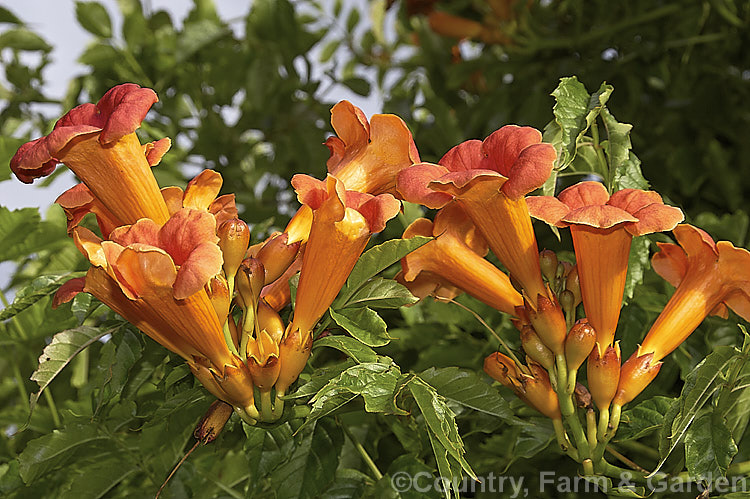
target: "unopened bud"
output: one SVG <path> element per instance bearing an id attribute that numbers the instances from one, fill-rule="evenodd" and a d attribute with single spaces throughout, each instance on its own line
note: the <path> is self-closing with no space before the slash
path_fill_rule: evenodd
<path id="1" fill-rule="evenodd" d="M 562 309 L 566 317 L 571 316 L 569 320 L 574 320 L 575 316 L 575 309 L 576 305 L 574 296 L 569 290 L 564 290 L 558 295 L 558 299 Z"/>
<path id="2" fill-rule="evenodd" d="M 193 434 L 195 438 L 205 445 L 215 440 L 231 416 L 233 411 L 232 406 L 220 400 L 216 400 L 211 405 L 196 427 Z"/>
<path id="3" fill-rule="evenodd" d="M 237 272 L 235 280 L 235 285 L 241 302 L 246 310 L 254 307 L 258 300 L 265 281 L 265 270 L 263 264 L 259 261 L 253 258 L 244 259 Z"/>
<path id="4" fill-rule="evenodd" d="M 225 277 L 219 274 L 211 278 L 205 287 L 213 306 L 215 310 L 220 323 L 223 326 L 227 319 L 229 312 L 231 303 L 231 299 L 226 279 Z"/>
<path id="5" fill-rule="evenodd" d="M 266 241 L 257 253 L 256 258 L 263 264 L 266 271 L 265 284 L 269 284 L 277 279 L 286 271 L 297 256 L 300 245 L 299 241 L 287 245 L 289 235 L 285 233 L 280 233 L 273 236 Z"/>
<path id="6" fill-rule="evenodd" d="M 539 337 L 544 343 L 555 355 L 562 354 L 564 349 L 564 343 L 567 331 L 565 319 L 562 310 L 553 295 L 553 301 L 540 294 L 537 297 L 537 305 L 535 309 L 533 305 L 524 295 L 525 308 L 530 321 L 534 329 Z"/>
<path id="7" fill-rule="evenodd" d="M 245 256 L 248 246 L 250 238 L 250 231 L 246 223 L 237 218 L 227 220 L 220 225 L 217 230 L 217 234 L 219 238 L 219 246 L 223 254 L 224 262 L 224 272 L 228 279 L 234 276 Z"/>
<path id="8" fill-rule="evenodd" d="M 561 261 L 558 265 L 556 272 L 556 278 L 561 280 L 565 278 L 573 268 L 572 264 L 566 261 Z"/>
<path id="9" fill-rule="evenodd" d="M 559 405 L 558 398 L 550 383 L 549 377 L 546 371 L 539 366 L 532 364 L 529 367 L 534 375 L 530 376 L 523 375 L 520 377 L 525 397 L 529 404 L 543 414 L 551 419 L 561 419 L 561 415 Z"/>
<path id="10" fill-rule="evenodd" d="M 518 372 L 515 363 L 511 358 L 499 352 L 495 352 L 484 359 L 484 371 L 491 377 L 513 391 L 517 391 L 519 387 L 517 380 Z"/>
<path id="11" fill-rule="evenodd" d="M 248 341 L 247 350 L 248 361 L 247 364 L 252 375 L 254 384 L 258 387 L 260 391 L 267 391 L 271 389 L 277 381 L 280 370 L 279 356 L 280 354 L 279 345 L 266 330 L 261 330 L 258 335 L 258 338 L 253 338 Z"/>
<path id="12" fill-rule="evenodd" d="M 621 406 L 631 401 L 646 388 L 646 387 L 657 375 L 663 363 L 659 362 L 652 365 L 653 353 L 638 356 L 636 351 L 622 366 L 617 393 L 614 399 L 614 404 Z"/>
<path id="13" fill-rule="evenodd" d="M 545 345 L 532 327 L 527 325 L 523 327 L 520 336 L 522 346 L 529 358 L 541 365 L 547 370 L 551 370 L 555 363 L 555 356 Z"/>
<path id="14" fill-rule="evenodd" d="M 284 332 L 285 328 L 284 322 L 276 311 L 271 306 L 267 304 L 265 300 L 261 299 L 258 304 L 257 319 L 260 330 L 266 330 L 276 343 L 280 342 Z"/>
<path id="15" fill-rule="evenodd" d="M 582 299 L 580 284 L 580 282 L 577 265 L 571 269 L 566 278 L 566 282 L 565 289 L 573 294 L 574 300 L 574 307 L 581 303 Z"/>
<path id="16" fill-rule="evenodd" d="M 544 250 L 539 253 L 541 272 L 548 282 L 552 282 L 555 278 L 556 273 L 558 265 L 558 259 L 556 254 L 554 251 L 547 249 Z"/>
<path id="17" fill-rule="evenodd" d="M 276 387 L 277 393 L 283 395 L 289 387 L 297 379 L 304 368 L 310 356 L 313 339 L 310 331 L 301 331 L 297 328 L 287 332 L 285 337 L 279 346 L 279 360 L 281 365 Z"/>
<path id="18" fill-rule="evenodd" d="M 596 332 L 586 319 L 579 319 L 570 330 L 566 338 L 565 345 L 565 354 L 567 366 L 569 370 L 577 370 L 583 363 L 592 351 L 596 342 Z"/>
<path id="19" fill-rule="evenodd" d="M 589 390 L 596 405 L 601 410 L 608 408 L 617 391 L 620 375 L 620 354 L 619 341 L 613 346 L 607 346 L 603 353 L 599 352 L 601 347 L 597 342 L 591 353 L 587 363 L 587 371 Z"/>

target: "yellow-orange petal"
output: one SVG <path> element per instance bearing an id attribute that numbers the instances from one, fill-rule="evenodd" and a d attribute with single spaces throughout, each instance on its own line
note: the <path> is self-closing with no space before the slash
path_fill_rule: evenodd
<path id="1" fill-rule="evenodd" d="M 201 210 L 208 210 L 211 204 L 217 196 L 223 183 L 221 175 L 216 171 L 207 169 L 203 171 L 191 180 L 186 187 L 182 202 L 182 206 L 188 208 L 193 208 Z"/>
<path id="2" fill-rule="evenodd" d="M 448 173 L 449 170 L 443 166 L 430 163 L 419 163 L 400 172 L 397 178 L 396 188 L 401 198 L 407 201 L 420 204 L 435 209 L 441 208 L 451 201 L 453 197 L 450 193 L 438 192 L 428 187 L 432 181 Z"/>
<path id="3" fill-rule="evenodd" d="M 148 143 L 144 145 L 144 153 L 150 166 L 155 166 L 159 164 L 162 158 L 171 146 L 171 140 L 168 138 L 163 138 L 156 141 Z"/>

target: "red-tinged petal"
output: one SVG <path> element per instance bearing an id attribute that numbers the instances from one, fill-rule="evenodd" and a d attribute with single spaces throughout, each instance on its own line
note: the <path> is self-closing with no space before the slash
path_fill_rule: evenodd
<path id="1" fill-rule="evenodd" d="M 174 186 L 161 188 L 161 192 L 168 209 L 170 216 L 175 214 L 178 211 L 183 208 L 183 191 L 180 187 Z"/>
<path id="2" fill-rule="evenodd" d="M 492 169 L 500 173 L 504 176 L 509 177 L 514 169 L 514 165 L 523 151 L 530 146 L 540 143 L 542 137 L 539 131 L 530 127 L 521 127 L 514 125 L 507 125 L 497 130 L 488 136 L 483 142 L 483 149 L 484 153 L 487 157 L 486 162 L 483 166 L 477 166 L 474 168 L 487 168 Z"/>
<path id="3" fill-rule="evenodd" d="M 368 145 L 370 138 L 370 126 L 364 113 L 359 108 L 345 100 L 335 104 L 331 110 L 331 123 L 339 139 L 326 142 L 332 154 L 327 162 L 328 172 L 335 175 L 337 171 L 345 165 L 341 161 L 347 152 L 352 155 L 352 151 L 364 149 Z"/>
<path id="4" fill-rule="evenodd" d="M 638 218 L 638 222 L 626 225 L 626 230 L 635 236 L 665 231 L 673 230 L 678 224 L 684 220 L 684 216 L 681 210 L 675 207 L 655 203 L 644 207 L 632 213 Z"/>
<path id="5" fill-rule="evenodd" d="M 204 170 L 189 182 L 185 190 L 183 198 L 183 207 L 203 210 L 207 210 L 218 194 L 222 186 L 223 180 L 220 174 L 213 170 Z"/>
<path id="6" fill-rule="evenodd" d="M 183 208 L 169 219 L 159 231 L 159 247 L 167 251 L 177 265 L 182 265 L 188 258 L 193 250 L 201 244 L 206 243 L 218 244 L 216 233 L 216 222 L 214 216 L 207 212 L 188 208 Z"/>
<path id="7" fill-rule="evenodd" d="M 381 194 L 377 196 L 373 196 L 352 191 L 347 191 L 347 206 L 355 209 L 364 217 L 368 224 L 369 232 L 374 233 L 381 232 L 385 227 L 387 221 L 396 216 L 400 210 L 401 203 L 390 194 Z M 356 202 L 351 205 L 349 193 L 354 193 L 362 195 L 356 197 Z"/>
<path id="8" fill-rule="evenodd" d="M 709 315 L 716 316 L 721 317 L 719 318 L 727 319 L 729 315 L 728 311 L 728 307 L 724 303 L 720 303 L 710 311 Z M 741 302 L 739 305 L 742 306 Z"/>
<path id="9" fill-rule="evenodd" d="M 530 196 L 526 198 L 530 216 L 543 221 L 551 225 L 559 227 L 564 227 L 568 225 L 561 220 L 571 211 L 569 206 L 552 196 Z"/>
<path id="10" fill-rule="evenodd" d="M 32 183 L 34 179 L 48 175 L 56 168 L 58 161 L 52 158 L 46 143 L 46 136 L 23 144 L 11 159 L 10 168 L 19 180 L 25 183 Z"/>
<path id="11" fill-rule="evenodd" d="M 202 289 L 207 282 L 215 275 L 222 271 L 223 260 L 222 253 L 219 247 L 214 243 L 207 242 L 199 245 L 192 250 L 187 258 L 181 265 L 176 277 L 174 284 L 174 297 L 179 300 L 184 299 Z"/>
<path id="12" fill-rule="evenodd" d="M 122 250 L 114 263 L 110 260 L 116 277 L 120 284 L 128 287 L 122 291 L 127 295 L 127 290 L 131 291 L 133 296 L 128 296 L 131 299 L 143 297 L 165 292 L 167 289 L 171 290 L 177 275 L 177 270 L 171 257 L 162 249 L 142 244 L 132 244 Z"/>
<path id="13" fill-rule="evenodd" d="M 476 139 L 472 139 L 461 143 L 452 148 L 440 159 L 439 164 L 451 171 L 465 171 L 480 168 L 481 163 L 484 158 L 484 153 L 482 149 L 482 142 Z M 494 169 L 491 167 L 484 167 L 487 169 Z"/>
<path id="14" fill-rule="evenodd" d="M 609 199 L 609 195 L 604 185 L 598 182 L 590 181 L 584 181 L 569 187 L 564 190 L 558 195 L 558 199 L 567 205 L 572 209 L 595 205 L 605 205 Z"/>
<path id="15" fill-rule="evenodd" d="M 623 189 L 612 194 L 607 204 L 618 207 L 632 214 L 652 204 L 664 204 L 661 197 L 656 191 L 648 191 L 632 189 Z"/>
<path id="16" fill-rule="evenodd" d="M 86 277 L 80 277 L 71 279 L 66 282 L 58 289 L 53 298 L 52 304 L 52 308 L 55 309 L 62 304 L 71 301 L 79 293 L 84 291 Z"/>
<path id="17" fill-rule="evenodd" d="M 299 202 L 304 205 L 308 206 L 314 210 L 319 208 L 329 196 L 326 181 L 322 181 L 310 176 L 302 174 L 297 174 L 292 177 L 291 184 L 296 191 Z"/>
<path id="18" fill-rule="evenodd" d="M 448 173 L 449 170 L 444 166 L 428 163 L 420 163 L 401 171 L 398 176 L 396 185 L 397 190 L 403 199 L 407 201 L 424 205 L 429 208 L 437 209 L 443 207 L 453 199 L 453 196 L 447 193 L 433 191 L 428 185 L 434 180 Z"/>
<path id="19" fill-rule="evenodd" d="M 459 197 L 477 184 L 489 182 L 493 184 L 493 189 L 499 192 L 502 186 L 507 182 L 507 178 L 497 172 L 490 170 L 480 170 L 476 169 L 466 171 L 450 172 L 437 179 L 433 180 L 428 184 L 428 188 L 446 193 L 451 194 L 455 197 Z"/>
<path id="20" fill-rule="evenodd" d="M 684 278 L 688 270 L 688 258 L 684 251 L 679 245 L 670 243 L 656 243 L 660 251 L 653 256 L 651 261 L 653 269 L 664 279 L 674 287 L 678 287 Z"/>
<path id="21" fill-rule="evenodd" d="M 150 166 L 155 166 L 159 164 L 163 156 L 171 148 L 171 140 L 168 138 L 164 138 L 144 145 L 144 152 L 147 160 Z"/>
<path id="22" fill-rule="evenodd" d="M 227 220 L 231 219 L 238 218 L 238 213 L 235 201 L 235 193 L 220 196 L 212 202 L 209 208 L 209 212 L 213 214 L 216 219 L 217 227 Z"/>
<path id="23" fill-rule="evenodd" d="M 561 219 L 562 221 L 569 224 L 575 224 L 586 225 L 597 228 L 606 229 L 622 223 L 631 222 L 636 222 L 639 220 L 622 209 L 606 205 L 592 205 L 574 209 Z"/>
<path id="24" fill-rule="evenodd" d="M 127 246 L 134 243 L 140 243 L 158 247 L 160 246 L 159 237 L 159 233 L 160 227 L 151 219 L 144 218 L 139 220 L 135 224 L 128 226 L 122 226 L 115 229 L 111 232 L 109 239 L 123 246 Z"/>
<path id="25" fill-rule="evenodd" d="M 553 146 L 549 144 L 536 144 L 523 149 L 507 175 L 508 181 L 503 186 L 503 190 L 509 198 L 519 198 L 537 189 L 543 185 L 550 176 L 556 156 L 556 152 Z"/>
<path id="26" fill-rule="evenodd" d="M 690 258 L 696 258 L 707 261 L 715 260 L 718 256 L 718 250 L 716 244 L 710 236 L 706 232 L 701 229 L 688 224 L 679 224 L 673 231 L 674 236 Z"/>
<path id="27" fill-rule="evenodd" d="M 96 105 L 102 116 L 107 117 L 106 122 L 102 129 L 100 140 L 101 144 L 106 144 L 133 132 L 138 128 L 153 104 L 158 102 L 158 97 L 153 90 L 141 87 L 135 84 L 123 84 L 112 88 L 104 95 Z"/>

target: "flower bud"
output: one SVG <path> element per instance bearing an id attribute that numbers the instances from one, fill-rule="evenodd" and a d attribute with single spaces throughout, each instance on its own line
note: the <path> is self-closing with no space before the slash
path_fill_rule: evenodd
<path id="1" fill-rule="evenodd" d="M 220 323 L 223 326 L 227 319 L 229 312 L 231 303 L 231 299 L 226 278 L 219 274 L 209 280 L 206 286 L 208 295 L 215 310 Z"/>
<path id="2" fill-rule="evenodd" d="M 548 374 L 542 367 L 532 363 L 528 366 L 532 372 L 533 376 L 521 375 L 520 378 L 522 385 L 522 389 L 529 404 L 543 414 L 551 419 L 561 419 L 559 404 L 557 395 L 551 386 Z"/>
<path id="3" fill-rule="evenodd" d="M 287 330 L 286 336 L 282 341 L 279 347 L 280 372 L 275 386 L 278 394 L 283 395 L 292 383 L 294 383 L 304 368 L 310 355 L 313 341 L 311 331 L 301 331 L 297 328 L 291 331 Z"/>
<path id="4" fill-rule="evenodd" d="M 241 304 L 246 311 L 250 308 L 254 308 L 259 299 L 265 280 L 265 270 L 263 265 L 260 261 L 253 258 L 246 258 L 239 267 L 235 280 L 235 284 Z"/>
<path id="5" fill-rule="evenodd" d="M 517 393 L 520 386 L 517 380 L 518 372 L 514 361 L 500 352 L 496 352 L 485 358 L 484 365 L 484 371 L 491 377 L 513 391 Z"/>
<path id="6" fill-rule="evenodd" d="M 531 326 L 527 325 L 521 331 L 520 337 L 523 348 L 529 358 L 543 366 L 546 370 L 551 370 L 555 363 L 555 355 L 544 344 Z"/>
<path id="7" fill-rule="evenodd" d="M 541 272 L 548 282 L 552 282 L 555 278 L 558 265 L 558 261 L 557 256 L 555 252 L 551 250 L 546 249 L 541 251 L 539 255 Z"/>
<path id="8" fill-rule="evenodd" d="M 279 315 L 271 306 L 267 304 L 265 300 L 261 299 L 258 305 L 257 319 L 258 321 L 259 329 L 267 331 L 271 338 L 278 344 L 283 336 L 285 328 L 283 321 Z"/>
<path id="9" fill-rule="evenodd" d="M 566 278 L 569 274 L 573 267 L 573 265 L 566 261 L 561 261 L 558 265 L 556 271 L 556 278 L 561 280 Z"/>
<path id="10" fill-rule="evenodd" d="M 650 353 L 638 356 L 636 352 L 624 363 L 622 367 L 616 395 L 613 402 L 616 405 L 622 406 L 631 401 L 644 390 L 647 385 L 654 379 L 660 370 L 662 363 L 658 362 L 652 365 L 653 353 Z"/>
<path id="11" fill-rule="evenodd" d="M 249 370 L 243 361 L 236 357 L 234 359 L 234 365 L 225 365 L 223 369 L 223 374 L 211 371 L 218 385 L 227 395 L 226 401 L 235 406 L 242 408 L 246 410 L 250 407 L 254 407 L 254 384 Z"/>
<path id="12" fill-rule="evenodd" d="M 554 296 L 550 293 L 553 297 L 554 302 L 541 294 L 537 295 L 537 308 L 524 296 L 525 307 L 530 321 L 537 334 L 548 348 L 556 355 L 563 353 L 564 347 L 563 347 L 567 331 L 565 318 L 559 304 Z"/>
<path id="13" fill-rule="evenodd" d="M 284 233 L 279 233 L 269 238 L 258 251 L 256 258 L 263 264 L 266 271 L 265 284 L 269 284 L 277 279 L 286 271 L 297 256 L 300 245 L 299 241 L 287 245 L 288 234 Z"/>
<path id="14" fill-rule="evenodd" d="M 205 445 L 215 440 L 231 416 L 233 412 L 232 406 L 220 400 L 216 400 L 211 405 L 196 427 L 193 434 L 195 438 Z"/>
<path id="15" fill-rule="evenodd" d="M 577 406 L 583 408 L 592 408 L 592 397 L 590 393 L 586 387 L 580 383 L 576 383 L 574 391 L 574 396 Z"/>
<path id="16" fill-rule="evenodd" d="M 237 218 L 227 220 L 220 225 L 217 230 L 217 234 L 219 238 L 219 246 L 223 254 L 224 262 L 223 268 L 228 279 L 234 276 L 245 256 L 248 246 L 250 238 L 250 231 L 246 223 Z"/>
<path id="17" fill-rule="evenodd" d="M 581 303 L 582 299 L 578 269 L 576 264 L 567 275 L 566 280 L 565 289 L 573 294 L 574 300 L 574 307 L 579 305 Z"/>
<path id="18" fill-rule="evenodd" d="M 617 391 L 620 374 L 620 353 L 619 342 L 616 342 L 614 346 L 607 346 L 603 354 L 600 351 L 601 346 L 597 342 L 588 359 L 587 370 L 589 390 L 596 405 L 601 410 L 608 408 Z"/>
<path id="19" fill-rule="evenodd" d="M 567 366 L 569 370 L 577 370 L 583 363 L 592 351 L 596 342 L 596 332 L 586 319 L 579 319 L 570 330 L 566 338 L 565 345 L 565 353 Z"/>

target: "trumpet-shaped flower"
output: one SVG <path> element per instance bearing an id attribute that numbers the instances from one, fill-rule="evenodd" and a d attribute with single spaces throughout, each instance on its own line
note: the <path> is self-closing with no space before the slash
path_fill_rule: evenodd
<path id="1" fill-rule="evenodd" d="M 331 124 L 338 135 L 327 138 L 325 145 L 330 149 L 330 156 L 327 162 L 328 173 L 341 180 L 347 190 L 369 193 L 375 195 L 383 193 L 395 194 L 396 177 L 401 170 L 420 161 L 419 155 L 410 132 L 401 118 L 391 114 L 374 114 L 369 123 L 361 109 L 344 100 L 336 104 L 331 110 Z"/>
<path id="2" fill-rule="evenodd" d="M 549 176 L 556 155 L 553 146 L 541 143 L 541 134 L 533 128 L 508 125 L 494 132 L 483 141 L 470 140 L 458 145 L 446 153 L 438 164 L 421 163 L 406 169 L 399 174 L 396 187 L 405 200 L 419 203 L 431 208 L 440 208 L 452 201 L 456 202 L 469 216 L 487 241 L 491 249 L 533 300 L 539 295 L 547 294 L 541 275 L 537 245 L 524 196 L 542 185 Z"/>
<path id="3" fill-rule="evenodd" d="M 550 196 L 531 197 L 527 199 L 531 215 L 557 227 L 570 227 L 575 250 L 582 297 L 587 319 L 596 331 L 598 344 L 603 349 L 612 344 L 619 317 L 626 277 L 630 246 L 633 237 L 659 231 L 671 230 L 684 218 L 682 212 L 677 208 L 664 205 L 660 196 L 657 192 L 632 189 L 624 189 L 610 196 L 602 183 L 587 181 L 573 185 L 561 192 L 557 198 Z"/>
<path id="4" fill-rule="evenodd" d="M 513 287 L 507 275 L 482 257 L 487 251 L 486 243 L 482 237 L 476 233 L 474 226 L 459 207 L 455 205 L 449 205 L 438 212 L 435 218 L 435 222 L 422 218 L 416 220 L 404 231 L 403 238 L 408 239 L 418 235 L 436 238 L 409 254 L 401 260 L 403 270 L 402 279 L 408 284 L 426 272 L 439 278 L 433 285 L 433 290 L 442 287 L 444 282 L 456 287 L 494 308 L 511 315 L 515 315 L 515 307 L 523 305 L 522 296 Z"/>
<path id="5" fill-rule="evenodd" d="M 142 218 L 150 218 L 159 224 L 165 223 L 170 216 L 150 167 L 158 162 L 169 146 L 169 139 L 162 139 L 154 143 L 142 146 L 135 133 L 149 109 L 158 99 L 153 91 L 134 84 L 123 84 L 110 89 L 97 104 L 83 104 L 71 110 L 58 121 L 49 135 L 24 144 L 11 160 L 11 169 L 21 181 L 28 183 L 39 177 L 49 175 L 59 163 L 65 163 L 90 190 L 97 199 L 122 223 L 131 224 Z"/>
<path id="6" fill-rule="evenodd" d="M 313 217 L 310 233 L 303 256 L 293 318 L 286 330 L 280 348 L 281 369 L 276 387 L 282 394 L 298 376 L 309 357 L 312 340 L 312 329 L 331 304 L 345 282 L 372 234 L 383 230 L 387 221 L 399 212 L 400 204 L 390 193 L 374 196 L 354 191 L 346 191 L 343 184 L 330 174 L 324 182 L 304 175 L 295 175 L 292 181 L 301 203 L 310 207 Z"/>

